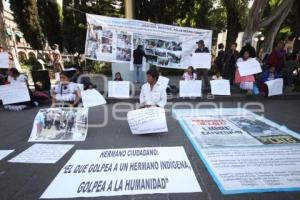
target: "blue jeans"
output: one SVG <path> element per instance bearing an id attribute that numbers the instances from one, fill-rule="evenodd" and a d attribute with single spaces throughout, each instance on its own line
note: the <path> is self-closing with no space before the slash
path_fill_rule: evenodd
<path id="1" fill-rule="evenodd" d="M 141 83 L 142 83 L 142 64 L 134 64 L 135 74 L 135 81 Z"/>

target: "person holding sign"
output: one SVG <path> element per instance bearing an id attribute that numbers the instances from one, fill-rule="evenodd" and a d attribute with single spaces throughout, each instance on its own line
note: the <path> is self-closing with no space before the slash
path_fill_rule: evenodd
<path id="1" fill-rule="evenodd" d="M 209 86 L 208 69 L 197 69 L 197 74 L 198 78 L 204 79 L 204 82 L 205 86 Z M 195 51 L 195 53 L 209 53 L 209 49 L 206 47 L 205 46 L 204 42 L 203 40 L 199 40 L 196 44 L 198 45 L 198 47 Z"/>
<path id="2" fill-rule="evenodd" d="M 197 80 L 197 75 L 198 74 L 194 73 L 194 68 L 191 66 L 189 66 L 187 70 L 183 75 L 183 79 L 187 81 L 193 80 Z"/>
<path id="3" fill-rule="evenodd" d="M 51 96 L 52 96 L 52 106 L 50 107 L 55 107 L 58 101 L 59 102 L 63 103 L 68 103 L 70 107 L 74 107 L 77 106 L 80 101 L 80 91 L 77 84 L 72 82 L 70 82 L 70 80 L 66 72 L 61 72 L 60 75 L 60 82 L 54 86 Z"/>
<path id="4" fill-rule="evenodd" d="M 278 72 L 277 73 L 276 68 L 275 66 L 271 66 L 270 68 L 269 66 L 269 69 L 264 71 L 262 75 L 261 84 L 260 90 L 262 95 L 264 96 L 268 95 L 268 86 L 266 84 L 267 81 L 276 80 L 274 79 L 280 78 L 280 76 Z"/>
<path id="5" fill-rule="evenodd" d="M 166 105 L 167 101 L 167 97 L 165 88 L 160 84 L 157 82 L 159 77 L 159 73 L 155 69 L 151 69 L 147 71 L 147 83 L 145 83 L 142 87 L 140 97 L 140 102 L 141 106 L 145 108 L 150 107 L 156 106 L 157 107 L 163 107 Z"/>
<path id="6" fill-rule="evenodd" d="M 247 95 L 252 95 L 253 86 L 255 81 L 255 79 L 254 75 L 240 76 L 239 69 L 237 69 L 235 75 L 235 83 L 240 84 L 240 88 L 247 91 Z M 248 50 L 245 50 L 242 57 L 237 60 L 237 64 L 239 62 L 247 61 L 250 57 L 250 54 Z"/>

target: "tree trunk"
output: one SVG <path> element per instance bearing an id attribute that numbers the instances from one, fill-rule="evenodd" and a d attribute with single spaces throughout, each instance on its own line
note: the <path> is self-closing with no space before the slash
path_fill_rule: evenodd
<path id="1" fill-rule="evenodd" d="M 275 38 L 282 24 L 286 18 L 290 11 L 294 3 L 294 0 L 292 0 L 289 5 L 287 5 L 283 11 L 282 10 L 281 15 L 278 15 L 278 19 L 273 21 L 270 25 L 266 27 L 267 32 L 265 36 L 266 39 L 265 40 L 262 46 L 264 52 L 271 52 L 272 50 Z"/>
<path id="2" fill-rule="evenodd" d="M 4 13 L 3 1 L 1 0 L 0 3 L 0 44 L 3 48 L 7 50 L 8 47 L 7 42 L 6 32 L 5 29 L 4 15 L 3 11 Z"/>
<path id="3" fill-rule="evenodd" d="M 296 30 L 294 42 L 293 47 L 293 52 L 299 52 L 300 50 L 300 11 L 299 13 L 300 8 L 300 4 L 299 0 L 297 1 L 295 1 L 294 7 L 295 11 L 296 23 Z"/>
<path id="4" fill-rule="evenodd" d="M 238 12 L 235 0 L 225 0 L 224 3 L 226 8 L 227 20 L 227 30 L 226 47 L 226 51 L 230 50 L 231 44 L 233 44 L 235 42 L 238 35 L 239 31 L 241 28 L 241 26 L 239 20 L 237 19 L 238 17 Z"/>
<path id="5" fill-rule="evenodd" d="M 252 40 L 254 34 L 257 30 L 261 19 L 265 8 L 267 3 L 267 0 L 255 0 L 249 13 L 247 24 L 244 32 L 243 39 L 243 44 L 247 41 Z"/>

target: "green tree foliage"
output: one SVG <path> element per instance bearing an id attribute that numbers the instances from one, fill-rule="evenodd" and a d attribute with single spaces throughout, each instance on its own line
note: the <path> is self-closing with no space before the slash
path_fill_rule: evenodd
<path id="1" fill-rule="evenodd" d="M 62 44 L 62 35 L 61 24 L 60 7 L 56 1 L 44 0 L 37 0 L 39 19 L 43 32 L 50 46 L 54 44 L 59 44 L 60 47 Z"/>
<path id="2" fill-rule="evenodd" d="M 45 37 L 42 31 L 42 28 L 40 24 L 38 13 L 37 3 L 36 0 L 10 0 L 10 5 L 11 9 L 14 13 L 14 18 L 20 29 L 24 34 L 26 41 L 30 44 L 32 48 L 39 50 L 43 49 L 45 44 Z"/>
<path id="3" fill-rule="evenodd" d="M 69 53 L 73 53 L 77 52 L 82 53 L 84 52 L 86 33 L 86 17 L 84 12 L 92 14 L 103 15 L 107 16 L 120 17 L 124 16 L 124 7 L 122 1 L 114 0 L 64 0 L 63 3 L 63 14 L 64 18 L 63 23 L 63 43 L 65 47 Z"/>

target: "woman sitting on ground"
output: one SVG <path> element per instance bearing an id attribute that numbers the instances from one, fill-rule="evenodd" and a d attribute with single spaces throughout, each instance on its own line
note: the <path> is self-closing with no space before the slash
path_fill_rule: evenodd
<path id="1" fill-rule="evenodd" d="M 115 74 L 115 78 L 114 81 L 123 81 L 123 79 L 120 72 L 116 72 Z"/>
<path id="2" fill-rule="evenodd" d="M 67 74 L 68 73 L 62 72 L 60 74 L 60 82 L 55 85 L 51 93 L 52 99 L 52 106 L 50 107 L 55 107 L 58 103 L 64 105 L 68 105 L 71 107 L 76 107 L 80 101 L 80 91 L 77 84 L 72 82 L 70 82 L 70 79 Z"/>
<path id="3" fill-rule="evenodd" d="M 187 70 L 183 75 L 183 79 L 187 81 L 193 80 L 197 80 L 197 75 L 198 74 L 194 73 L 194 68 L 191 66 L 189 66 Z"/>

